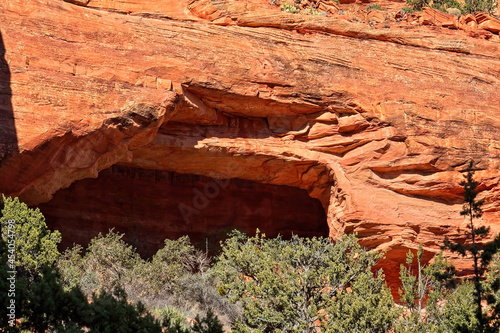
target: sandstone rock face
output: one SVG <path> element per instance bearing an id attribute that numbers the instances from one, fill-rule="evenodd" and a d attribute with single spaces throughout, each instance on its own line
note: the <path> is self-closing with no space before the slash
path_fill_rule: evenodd
<path id="1" fill-rule="evenodd" d="M 366 246 L 388 251 L 383 264 L 390 283 L 395 285 L 406 252 L 423 242 L 428 260 L 439 248 L 445 236 L 458 239 L 467 223 L 460 215 L 462 174 L 469 159 L 477 161 L 481 195 L 485 202 L 483 219 L 477 223 L 490 225 L 493 234 L 500 232 L 500 94 L 500 44 L 497 39 L 483 40 L 470 37 L 466 31 L 434 27 L 408 26 L 404 28 L 378 26 L 331 17 L 284 13 L 264 1 L 120 1 L 0 0 L 0 97 L 0 192 L 18 196 L 31 205 L 43 204 L 51 225 L 87 239 L 110 226 L 120 226 L 119 207 L 130 204 L 118 195 L 135 190 L 126 177 L 113 180 L 113 166 L 133 170 L 194 175 L 232 181 L 227 207 L 241 204 L 246 190 L 237 191 L 239 184 L 251 184 L 256 209 L 262 206 L 256 198 L 274 195 L 270 210 L 275 218 L 262 220 L 274 232 L 299 230 L 315 233 L 322 218 L 312 202 L 319 202 L 326 217 L 330 237 L 336 238 L 346 232 L 356 232 Z M 129 203 L 147 208 L 144 225 L 150 226 L 137 238 L 153 245 L 163 236 L 177 236 L 183 229 L 162 227 L 163 223 L 175 225 L 175 219 L 164 210 L 170 201 L 189 193 L 189 187 L 170 192 L 162 187 L 144 194 L 144 203 Z M 85 222 L 85 207 L 70 204 L 82 198 L 81 188 L 95 195 L 96 212 L 109 206 L 92 225 Z M 196 230 L 231 226 L 216 214 Z M 294 225 L 285 213 L 287 205 L 295 206 L 297 219 Z M 127 231 L 136 234 L 138 216 L 131 216 Z M 466 270 L 471 262 L 452 257 L 459 269 Z M 303 222 L 305 205 L 311 205 L 310 222 Z M 259 227 L 259 220 L 249 226 L 243 213 L 239 221 L 248 228 Z M 101 190 L 111 189 L 114 197 L 98 197 Z M 195 188 L 207 180 L 187 184 Z M 288 192 L 288 204 L 280 204 Z"/>

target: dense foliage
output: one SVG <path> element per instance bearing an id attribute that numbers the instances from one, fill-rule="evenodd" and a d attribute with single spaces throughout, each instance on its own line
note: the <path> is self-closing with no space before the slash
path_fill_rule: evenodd
<path id="1" fill-rule="evenodd" d="M 407 266 L 401 265 L 400 278 L 401 276 L 402 287 L 399 291 L 402 299 L 405 303 L 407 310 L 397 321 L 395 327 L 395 333 L 407 333 L 414 332 L 418 333 L 459 332 L 475 332 L 479 330 L 478 321 L 475 315 L 475 308 L 472 285 L 466 282 L 455 288 L 455 282 L 454 267 L 445 260 L 441 252 L 435 257 L 433 263 L 427 266 L 422 264 L 423 249 L 420 244 L 417 252 L 415 272 L 412 271 L 414 255 L 410 250 L 407 256 Z M 425 315 L 424 311 L 424 302 L 426 302 Z"/>
<path id="2" fill-rule="evenodd" d="M 280 237 L 269 239 L 258 232 L 253 238 L 235 231 L 224 243 L 221 254 L 215 268 L 221 281 L 219 291 L 235 302 L 241 302 L 245 316 L 242 322 L 236 321 L 234 328 L 234 332 L 316 332 L 321 326 L 327 332 L 351 331 L 362 332 L 386 332 L 397 315 L 390 293 L 384 284 L 382 273 L 373 276 L 371 269 L 381 256 L 377 253 L 370 253 L 364 250 L 353 236 L 347 236 L 333 245 L 327 238 L 301 238 L 294 235 L 291 240 L 284 240 Z"/>
<path id="3" fill-rule="evenodd" d="M 35 331 L 76 332 L 104 333 L 109 332 L 162 332 L 162 329 L 171 332 L 199 333 L 222 332 L 222 324 L 209 306 L 216 304 L 222 308 L 227 302 L 209 302 L 201 297 L 191 302 L 207 306 L 197 310 L 194 325 L 187 325 L 184 331 L 178 330 L 168 314 L 152 316 L 152 304 L 148 307 L 141 302 L 140 297 L 132 297 L 132 303 L 123 286 L 133 291 L 140 290 L 137 284 L 144 285 L 146 281 L 154 280 L 155 284 L 149 283 L 146 289 L 153 293 L 158 292 L 160 284 L 168 285 L 173 278 L 177 279 L 177 287 L 179 292 L 191 289 L 207 294 L 200 289 L 210 287 L 208 281 L 206 285 L 193 283 L 201 278 L 191 278 L 190 288 L 183 288 L 179 279 L 184 277 L 179 271 L 161 270 L 171 264 L 173 269 L 181 269 L 176 263 L 185 262 L 185 272 L 199 268 L 195 259 L 198 253 L 185 237 L 177 241 L 166 241 L 166 247 L 158 252 L 159 260 L 156 256 L 150 261 L 142 260 L 134 248 L 124 242 L 121 235 L 110 231 L 106 236 L 100 235 L 91 241 L 84 255 L 82 246 L 76 246 L 64 252 L 62 256 L 56 248 L 61 239 L 59 232 L 48 230 L 43 216 L 38 209 L 31 209 L 16 199 L 5 198 L 0 217 L 4 239 L 0 239 L 0 255 L 2 262 L 0 269 L 0 304 L 6 308 L 15 299 L 15 305 L 17 322 L 15 328 L 10 325 L 8 316 L 2 316 L 0 320 L 1 327 L 7 332 Z M 8 229 L 15 229 L 15 249 L 9 250 L 7 243 L 9 239 Z M 16 270 L 15 291 L 11 293 L 9 279 L 12 270 Z M 14 252 L 17 259 L 9 266 L 9 257 Z M 213 293 L 218 299 L 222 299 L 212 286 Z M 185 322 L 186 318 L 181 314 L 181 320 Z"/>
<path id="4" fill-rule="evenodd" d="M 482 12 L 493 13 L 497 10 L 498 6 L 498 1 L 496 0 L 465 0 L 464 9 L 465 13 L 471 13 Z"/>
<path id="5" fill-rule="evenodd" d="M 366 9 L 367 11 L 374 10 L 382 10 L 381 6 L 378 4 L 371 4 L 373 5 L 369 5 Z"/>
<path id="6" fill-rule="evenodd" d="M 486 313 L 486 322 L 490 324 L 493 329 L 492 330 L 496 329 L 500 331 L 500 253 L 493 256 L 489 269 L 485 275 L 485 279 L 483 285 L 484 294 L 488 304 L 490 307 L 490 311 Z"/>
<path id="7" fill-rule="evenodd" d="M 280 7 L 281 10 L 285 12 L 292 13 L 298 13 L 300 12 L 300 8 L 289 3 L 285 1 Z"/>
<path id="8" fill-rule="evenodd" d="M 440 10 L 444 12 L 453 8 L 457 10 L 461 13 L 467 14 L 471 13 L 473 14 L 477 12 L 485 12 L 493 14 L 497 10 L 498 6 L 498 0 L 466 0 L 462 2 L 455 0 L 406 0 L 406 2 L 412 9 L 420 11 L 425 7 L 429 7 L 434 8 Z"/>
<path id="9" fill-rule="evenodd" d="M 15 235 L 15 252 L 16 256 L 15 265 L 21 269 L 23 274 L 33 276 L 45 265 L 50 265 L 54 264 L 60 255 L 57 246 L 61 240 L 61 234 L 57 231 L 51 231 L 47 229 L 44 216 L 38 209 L 30 209 L 26 204 L 22 203 L 16 198 L 7 198 L 2 195 L 3 207 L 0 222 L 2 226 L 2 239 L 8 243 L 11 235 Z M 14 226 L 14 228 L 9 228 L 9 226 Z"/>
<path id="10" fill-rule="evenodd" d="M 459 1 L 453 0 L 406 0 L 406 2 L 412 9 L 420 11 L 425 7 L 429 7 L 437 9 L 446 12 L 447 9 L 451 8 L 455 8 L 459 10 L 463 13 L 465 11 Z M 486 1 L 494 1 L 492 0 L 483 0 Z"/>

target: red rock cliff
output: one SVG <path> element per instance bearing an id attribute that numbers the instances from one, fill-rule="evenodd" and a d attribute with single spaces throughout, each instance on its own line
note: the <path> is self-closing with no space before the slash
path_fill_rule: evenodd
<path id="1" fill-rule="evenodd" d="M 461 207 L 461 174 L 470 158 L 478 162 L 481 196 L 485 201 L 483 223 L 500 233 L 500 94 L 500 45 L 497 35 L 483 41 L 464 31 L 390 23 L 378 25 L 335 17 L 285 14 L 265 1 L 138 1 L 74 0 L 70 3 L 57 0 L 0 0 L 1 62 L 0 191 L 34 205 L 44 204 L 50 222 L 76 239 L 86 240 L 94 232 L 124 223 L 114 199 L 85 200 L 85 193 L 97 194 L 112 187 L 115 196 L 134 192 L 115 183 L 128 180 L 111 178 L 108 169 L 115 165 L 126 170 L 141 170 L 203 176 L 213 180 L 190 184 L 195 187 L 220 179 L 238 179 L 224 196 L 238 196 L 241 183 L 255 191 L 252 209 L 259 209 L 261 198 L 271 197 L 275 215 L 290 218 L 284 211 L 295 209 L 299 226 L 277 226 L 272 230 L 307 230 L 306 207 L 298 201 L 319 200 L 332 238 L 347 232 L 357 232 L 364 245 L 388 251 L 384 264 L 390 282 L 395 282 L 406 252 L 423 242 L 429 257 L 442 243 L 444 236 L 456 239 L 467 223 L 459 214 Z M 182 228 L 164 228 L 153 218 L 168 219 L 169 214 L 157 213 L 170 205 L 154 203 L 184 194 L 158 188 L 120 204 L 140 205 L 142 199 L 153 211 L 145 219 L 154 240 L 182 232 Z M 311 234 L 323 219 L 311 201 Z M 91 212 L 102 212 L 102 221 L 85 222 L 85 204 Z M 217 206 L 240 205 L 244 195 Z M 84 202 L 72 211 L 71 200 Z M 267 226 L 280 222 L 263 218 Z M 259 219 L 246 227 L 259 227 Z M 148 232 L 139 236 L 147 244 Z M 134 230 L 134 222 L 130 222 L 126 230 Z M 461 260 L 463 270 L 470 264 Z M 218 222 L 207 223 L 219 229 Z"/>

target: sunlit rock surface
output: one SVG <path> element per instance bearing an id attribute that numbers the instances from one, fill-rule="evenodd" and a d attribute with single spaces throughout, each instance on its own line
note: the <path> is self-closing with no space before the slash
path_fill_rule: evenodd
<path id="1" fill-rule="evenodd" d="M 481 224 L 490 225 L 494 234 L 500 232 L 500 94 L 500 45 L 494 17 L 457 18 L 463 29 L 450 30 L 447 17 L 423 27 L 424 19 L 408 18 L 404 25 L 391 16 L 370 15 L 356 21 L 347 14 L 323 16 L 284 13 L 264 1 L 194 1 L 0 0 L 0 102 L 0 191 L 46 209 L 49 225 L 66 230 L 66 234 L 86 240 L 109 227 L 123 227 L 134 244 L 151 252 L 164 235 L 173 237 L 196 230 L 230 229 L 233 225 L 217 213 L 224 208 L 236 214 L 234 220 L 248 228 L 270 227 L 271 233 L 300 230 L 305 236 L 321 232 L 321 220 L 332 239 L 355 231 L 366 246 L 387 251 L 383 265 L 389 282 L 395 285 L 406 252 L 423 242 L 428 260 L 441 246 L 445 235 L 455 240 L 465 231 L 467 221 L 460 216 L 462 190 L 459 184 L 468 160 L 476 160 L 479 170 L 476 174 L 485 204 Z M 176 200 L 189 197 L 193 189 L 216 179 L 231 179 L 230 189 L 208 203 L 206 221 L 194 221 L 184 229 L 172 215 Z M 174 193 L 160 183 L 137 184 L 126 176 L 112 176 L 117 167 L 189 179 L 191 183 Z M 452 256 L 456 265 L 464 272 L 471 263 Z M 265 209 L 270 216 L 259 221 L 257 209 Z M 131 217 L 123 207 L 137 209 Z M 79 205 L 88 192 L 93 197 Z M 246 202 L 251 208 L 238 210 Z M 264 202 L 272 195 L 270 207 Z M 102 195 L 107 188 L 113 195 Z"/>

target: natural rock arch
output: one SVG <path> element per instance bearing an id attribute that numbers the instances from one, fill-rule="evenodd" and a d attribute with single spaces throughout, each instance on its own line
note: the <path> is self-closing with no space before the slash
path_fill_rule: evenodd
<path id="1" fill-rule="evenodd" d="M 255 3 L 221 1 L 210 7 L 203 1 L 160 1 L 128 10 L 106 7 L 112 2 L 77 2 L 94 8 L 86 8 L 55 0 L 12 0 L 0 4 L 0 22 L 10 22 L 1 32 L 10 76 L 10 92 L 18 152 L 0 160 L 0 191 L 17 196 L 32 205 L 48 202 L 55 193 L 81 179 L 97 177 L 99 172 L 115 165 L 198 174 L 219 178 L 231 177 L 304 189 L 324 206 L 332 238 L 346 232 L 357 232 L 365 245 L 387 251 L 386 274 L 395 282 L 405 252 L 423 242 L 426 252 L 437 251 L 445 236 L 456 237 L 464 221 L 459 217 L 462 172 L 470 158 L 478 161 L 481 197 L 486 200 L 483 222 L 492 226 L 492 234 L 500 232 L 500 142 L 499 93 L 500 45 L 494 41 L 478 40 L 464 34 L 419 27 L 380 29 L 338 18 L 292 15 Z M 470 264 L 460 260 L 458 269 Z M 203 167 L 195 161 L 205 158 Z"/>

